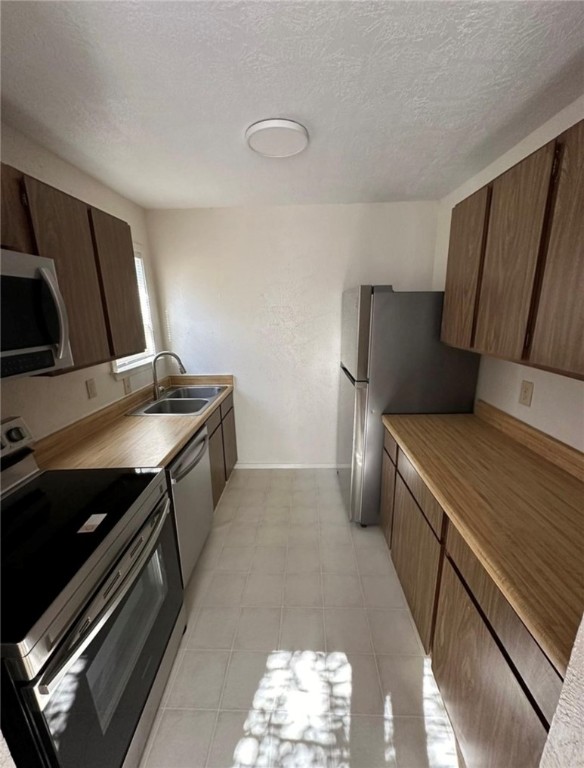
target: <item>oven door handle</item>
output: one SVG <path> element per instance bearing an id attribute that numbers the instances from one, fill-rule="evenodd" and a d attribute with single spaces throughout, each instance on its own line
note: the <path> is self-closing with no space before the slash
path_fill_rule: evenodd
<path id="1" fill-rule="evenodd" d="M 58 360 L 62 360 L 69 345 L 69 326 L 67 310 L 54 273 L 45 267 L 41 267 L 39 271 L 48 288 L 56 307 L 59 325 L 59 340 L 56 346 L 56 355 Z"/>
<path id="2" fill-rule="evenodd" d="M 44 674 L 36 685 L 32 687 L 35 698 L 42 710 L 66 673 L 95 638 L 115 611 L 134 584 L 151 554 L 157 545 L 170 508 L 170 500 L 167 500 L 158 520 L 140 554 L 117 589 L 112 595 L 102 610 L 91 623 L 87 625 L 86 630 L 70 647 L 66 648 L 52 660 Z"/>

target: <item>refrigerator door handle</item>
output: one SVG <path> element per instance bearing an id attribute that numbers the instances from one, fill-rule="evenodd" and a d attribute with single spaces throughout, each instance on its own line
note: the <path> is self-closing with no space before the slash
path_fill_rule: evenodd
<path id="1" fill-rule="evenodd" d="M 341 362 L 340 366 L 341 370 L 351 383 L 351 384 L 355 385 L 356 381 L 350 373 Z"/>
<path id="2" fill-rule="evenodd" d="M 351 512 L 351 520 L 362 523 L 362 500 L 364 480 L 365 462 L 366 417 L 368 388 L 366 383 L 355 382 L 355 399 L 354 408 L 353 441 L 350 496 Z"/>

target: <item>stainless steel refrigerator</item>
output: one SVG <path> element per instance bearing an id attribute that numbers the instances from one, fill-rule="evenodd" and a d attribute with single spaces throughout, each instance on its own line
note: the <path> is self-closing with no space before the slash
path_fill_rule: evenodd
<path id="1" fill-rule="evenodd" d="M 343 292 L 342 305 L 341 364 L 337 444 L 337 461 L 340 487 L 350 519 L 363 525 L 379 523 L 379 514 L 383 436 L 382 413 L 445 413 L 472 412 L 480 357 L 476 354 L 452 348 L 440 342 L 440 330 L 443 300 L 443 292 L 397 292 L 390 286 L 374 286 L 364 285 Z"/>

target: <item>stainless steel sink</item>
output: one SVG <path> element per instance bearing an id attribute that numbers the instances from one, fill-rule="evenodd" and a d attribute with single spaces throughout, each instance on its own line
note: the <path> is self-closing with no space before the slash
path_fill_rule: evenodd
<path id="1" fill-rule="evenodd" d="M 181 415 L 197 413 L 205 409 L 209 405 L 209 400 L 200 398 L 182 399 L 177 399 L 165 398 L 140 408 L 132 412 L 132 415 Z"/>
<path id="2" fill-rule="evenodd" d="M 207 408 L 211 402 L 228 388 L 225 386 L 188 386 L 172 388 L 164 391 L 159 399 L 142 406 L 128 415 L 174 415 L 199 413 Z"/>
<path id="3" fill-rule="evenodd" d="M 173 388 L 165 391 L 162 395 L 164 399 L 168 398 L 173 399 L 178 398 L 182 399 L 201 398 L 213 398 L 224 392 L 227 386 L 187 386 L 185 387 Z"/>

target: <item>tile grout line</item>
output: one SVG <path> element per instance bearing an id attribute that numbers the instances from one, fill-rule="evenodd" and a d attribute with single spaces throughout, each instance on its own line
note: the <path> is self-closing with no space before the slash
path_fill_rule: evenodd
<path id="1" fill-rule="evenodd" d="M 203 765 L 207 766 L 210 758 L 217 730 L 220 710 L 230 668 L 233 652 L 233 648 L 241 617 L 241 605 L 238 611 L 238 617 L 234 629 L 231 641 L 231 645 L 223 678 L 214 722 L 204 760 Z M 222 555 L 235 517 L 239 506 L 236 505 L 233 515 L 227 527 L 228 529 L 217 559 L 217 564 L 219 563 Z M 247 583 L 247 577 L 243 589 L 244 591 Z M 214 573 L 217 573 L 217 567 L 214 567 Z"/>
<path id="2" fill-rule="evenodd" d="M 242 615 L 242 607 L 240 602 L 238 609 L 237 620 L 235 624 L 231 641 L 231 645 L 218 700 L 215 721 L 212 730 L 205 758 L 204 765 L 208 765 L 211 755 L 217 731 L 220 713 L 229 673 L 231 666 L 234 650 L 236 640 Z M 251 571 L 253 559 L 252 556 L 247 570 L 242 592 L 242 599 L 246 588 Z M 234 513 L 235 516 L 241 505 L 236 505 Z M 233 517 L 230 525 L 230 529 L 233 522 Z M 257 539 L 257 529 L 255 538 Z"/>

